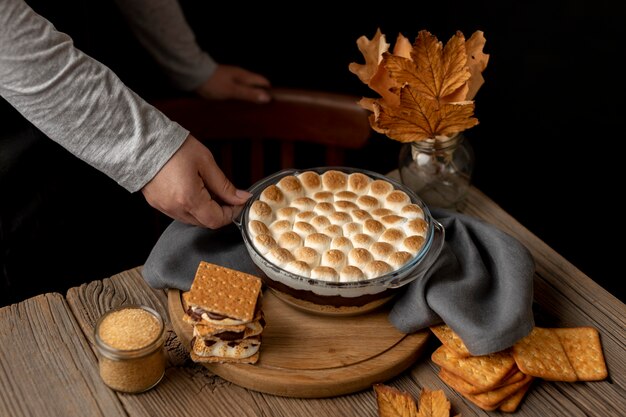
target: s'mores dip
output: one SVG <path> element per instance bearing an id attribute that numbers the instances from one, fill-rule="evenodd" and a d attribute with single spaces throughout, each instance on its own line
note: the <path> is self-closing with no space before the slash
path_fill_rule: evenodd
<path id="1" fill-rule="evenodd" d="M 190 355 L 193 361 L 204 363 L 242 363 L 253 364 L 257 362 L 260 354 L 261 336 L 265 323 L 261 307 L 262 283 L 258 277 L 235 270 L 203 261 L 199 265 L 190 290 L 182 294 L 186 310 L 182 320 L 194 326 Z"/>
<path id="2" fill-rule="evenodd" d="M 307 171 L 283 177 L 279 181 L 264 188 L 249 209 L 247 228 L 253 247 L 270 263 L 289 272 L 303 277 L 330 282 L 350 282 L 370 280 L 397 270 L 412 260 L 423 247 L 428 228 L 423 209 L 410 198 L 404 191 L 396 189 L 392 183 L 383 179 L 373 178 L 360 172 L 348 173 L 337 170 L 329 170 L 322 173 Z"/>

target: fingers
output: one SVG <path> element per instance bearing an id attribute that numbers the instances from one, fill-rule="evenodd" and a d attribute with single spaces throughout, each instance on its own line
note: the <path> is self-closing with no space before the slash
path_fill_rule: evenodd
<path id="1" fill-rule="evenodd" d="M 149 204 L 174 219 L 189 224 L 215 229 L 228 224 L 241 211 L 241 207 L 250 196 L 248 192 L 236 188 L 226 177 L 216 163 L 210 151 L 190 134 L 187 139 L 179 149 L 161 169 L 152 180 L 145 185 L 141 191 Z M 211 195 L 224 202 L 224 206 L 219 204 Z"/>
<path id="2" fill-rule="evenodd" d="M 239 72 L 236 75 L 236 80 L 241 84 L 265 88 L 270 88 L 270 83 L 268 79 L 261 75 L 238 67 Z"/>

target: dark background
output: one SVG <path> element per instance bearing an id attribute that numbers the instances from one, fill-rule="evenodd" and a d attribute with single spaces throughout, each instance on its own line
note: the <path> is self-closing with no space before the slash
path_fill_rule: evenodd
<path id="1" fill-rule="evenodd" d="M 477 155 L 473 183 L 539 237 L 600 284 L 624 301 L 622 256 L 623 244 L 617 243 L 624 234 L 621 200 L 622 143 L 625 137 L 622 127 L 626 22 L 625 2 L 589 1 L 558 2 L 448 1 L 381 2 L 377 8 L 356 2 L 295 2 L 287 8 L 261 2 L 253 6 L 233 2 L 209 3 L 186 0 L 180 1 L 200 43 L 218 62 L 242 66 L 267 76 L 275 86 L 317 89 L 372 97 L 372 93 L 348 68 L 349 63 L 364 61 L 355 43 L 362 34 L 371 38 L 379 27 L 392 44 L 399 32 L 412 40 L 424 28 L 445 42 L 459 29 L 468 37 L 476 30 L 484 31 L 489 63 L 483 75 L 486 81 L 475 99 L 479 125 L 465 132 Z M 130 195 L 94 169 L 81 176 L 75 173 L 91 169 L 47 140 L 36 141 L 37 131 L 27 130 L 26 138 L 38 144 L 25 164 L 16 159 L 12 179 L 0 178 L 0 210 L 28 213 L 35 199 L 46 214 L 22 219 L 24 241 L 17 245 L 21 253 L 7 269 L 20 284 L 17 298 L 45 291 L 60 291 L 84 281 L 105 277 L 144 262 L 156 238 L 149 219 L 141 216 L 147 206 L 140 194 Z M 170 93 L 163 75 L 130 34 L 112 0 L 28 0 L 34 8 L 74 38 L 77 46 L 112 68 L 127 84 L 147 98 Z M 353 165 L 384 173 L 396 168 L 400 143 L 376 134 L 366 148 L 349 156 Z M 38 286 L 31 285 L 33 262 L 44 266 Z M 130 236 L 119 237 L 130 229 L 136 231 Z M 24 195 L 30 189 L 36 195 Z"/>
<path id="2" fill-rule="evenodd" d="M 361 34 L 371 38 L 379 26 L 393 45 L 398 32 L 413 40 L 421 29 L 427 29 L 445 43 L 458 29 L 468 37 L 476 30 L 483 30 L 487 41 L 484 51 L 491 57 L 483 75 L 486 81 L 475 99 L 479 125 L 466 132 L 477 155 L 473 183 L 537 235 L 592 278 L 623 299 L 623 244 L 618 243 L 625 230 L 621 218 L 622 168 L 624 65 L 617 63 L 625 58 L 626 15 L 623 2 L 583 1 L 556 2 L 552 1 L 510 2 L 503 1 L 453 2 L 446 1 L 380 2 L 378 8 L 355 2 L 328 4 L 307 2 L 289 9 L 268 7 L 265 3 L 252 8 L 234 4 L 224 4 L 225 11 L 218 14 L 191 1 L 183 1 L 183 5 L 202 45 L 220 62 L 238 64 L 267 75 L 274 85 L 311 88 L 370 96 L 374 94 L 347 70 L 350 62 L 364 62 L 355 42 Z M 374 137 L 370 150 L 360 161 L 368 167 L 384 172 L 397 167 L 398 144 L 384 137 Z"/>

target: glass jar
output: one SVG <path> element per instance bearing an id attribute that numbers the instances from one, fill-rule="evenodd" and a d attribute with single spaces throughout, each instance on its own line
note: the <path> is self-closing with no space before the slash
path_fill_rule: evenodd
<path id="1" fill-rule="evenodd" d="M 474 163 L 474 153 L 469 141 L 465 140 L 461 132 L 451 138 L 441 137 L 403 144 L 399 154 L 399 172 L 402 183 L 410 188 L 430 206 L 455 210 L 461 209 L 467 194 L 471 179 Z"/>
<path id="2" fill-rule="evenodd" d="M 117 391 L 129 393 L 137 393 L 147 391 L 156 385 L 162 378 L 165 372 L 164 337 L 164 322 L 159 313 L 149 307 L 141 306 L 124 306 L 107 312 L 97 322 L 94 333 L 94 338 L 98 354 L 100 376 L 107 386 Z"/>

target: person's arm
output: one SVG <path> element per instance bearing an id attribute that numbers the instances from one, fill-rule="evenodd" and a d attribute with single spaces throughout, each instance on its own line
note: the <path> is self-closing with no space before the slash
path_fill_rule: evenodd
<path id="1" fill-rule="evenodd" d="M 195 92 L 206 99 L 227 99 L 231 98 L 262 102 L 270 101 L 270 95 L 266 90 L 270 85 L 269 81 L 263 76 L 236 66 L 217 64 L 198 44 L 194 33 L 189 25 L 177 0 L 116 0 L 118 7 L 138 40 L 164 70 L 175 85 L 182 90 Z"/>
<path id="2" fill-rule="evenodd" d="M 215 220 L 208 220 L 207 207 L 196 207 L 202 200 L 194 195 L 211 190 L 227 205 L 238 205 L 244 203 L 247 195 L 238 193 L 233 186 L 225 187 L 209 150 L 202 146 L 197 146 L 187 130 L 173 122 L 126 87 L 112 71 L 75 48 L 70 37 L 55 30 L 52 24 L 37 14 L 22 0 L 1 0 L 0 5 L 0 94 L 27 119 L 49 137 L 83 160 L 112 178 L 129 191 L 138 191 L 151 181 L 153 190 L 155 184 L 169 183 L 175 189 L 167 193 L 149 193 L 148 202 L 158 208 L 168 208 L 166 214 L 188 223 L 217 227 L 227 223 L 224 215 Z M 194 149 L 205 157 L 192 159 L 181 146 L 185 141 L 194 144 Z M 181 154 L 183 159 L 188 159 L 191 168 L 180 169 Z M 221 188 L 215 188 L 215 181 L 205 175 L 217 175 Z M 208 167 L 195 166 L 199 163 L 214 164 Z M 173 167 L 165 169 L 173 161 Z"/>

